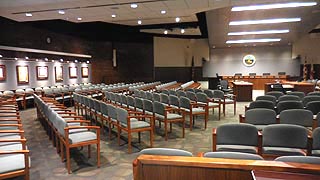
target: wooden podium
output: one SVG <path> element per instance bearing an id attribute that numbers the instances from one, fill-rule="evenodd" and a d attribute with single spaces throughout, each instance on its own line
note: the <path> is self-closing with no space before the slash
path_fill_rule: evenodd
<path id="1" fill-rule="evenodd" d="M 253 83 L 238 81 L 240 82 L 234 81 L 236 82 L 232 82 L 233 86 L 233 92 L 236 97 L 237 101 L 244 102 L 248 102 L 252 101 L 252 95 L 253 87 Z"/>

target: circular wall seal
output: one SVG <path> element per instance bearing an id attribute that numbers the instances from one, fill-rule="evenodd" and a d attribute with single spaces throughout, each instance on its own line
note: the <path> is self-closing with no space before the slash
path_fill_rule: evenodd
<path id="1" fill-rule="evenodd" d="M 243 64 L 248 67 L 249 67 L 253 66 L 256 62 L 256 60 L 255 56 L 254 56 L 250 54 L 249 55 L 245 55 L 243 58 Z"/>

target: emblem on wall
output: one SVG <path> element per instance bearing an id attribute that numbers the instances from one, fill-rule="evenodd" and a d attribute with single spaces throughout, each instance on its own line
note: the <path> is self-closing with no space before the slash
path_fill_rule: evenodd
<path id="1" fill-rule="evenodd" d="M 255 56 L 254 56 L 250 54 L 249 55 L 245 55 L 243 58 L 243 64 L 248 67 L 249 67 L 253 66 L 256 62 L 256 60 Z"/>

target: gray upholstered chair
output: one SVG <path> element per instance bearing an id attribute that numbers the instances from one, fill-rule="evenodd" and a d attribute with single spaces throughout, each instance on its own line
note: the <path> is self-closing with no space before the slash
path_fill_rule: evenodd
<path id="1" fill-rule="evenodd" d="M 311 111 L 303 109 L 288 109 L 290 110 L 285 110 L 281 112 L 279 116 L 280 122 L 280 124 L 293 124 L 302 126 L 312 128 L 313 126 L 313 115 Z"/>
<path id="2" fill-rule="evenodd" d="M 265 95 L 261 96 L 258 96 L 256 99 L 256 101 L 265 100 L 270 101 L 274 103 L 274 107 L 276 104 L 277 100 L 275 96 L 269 95 Z"/>
<path id="3" fill-rule="evenodd" d="M 165 89 L 160 92 L 167 95 L 169 95 L 169 91 Z"/>
<path id="4" fill-rule="evenodd" d="M 177 96 L 177 92 L 174 90 L 169 90 L 169 95 L 172 95 Z"/>
<path id="5" fill-rule="evenodd" d="M 135 108 L 135 98 L 131 96 L 127 96 L 127 107 L 132 110 L 136 109 Z"/>
<path id="6" fill-rule="evenodd" d="M 257 109 L 252 109 L 248 110 L 245 112 L 245 116 L 240 115 L 240 122 L 242 123 L 246 123 L 253 124 L 258 130 L 262 130 L 267 126 L 271 124 L 276 124 L 277 122 L 276 117 L 276 113 L 274 110 L 265 108 L 255 108 Z"/>
<path id="7" fill-rule="evenodd" d="M 129 108 L 128 107 L 127 103 L 128 105 L 127 100 L 127 96 L 122 94 L 121 96 L 120 94 L 121 102 L 121 106 L 125 108 Z"/>
<path id="8" fill-rule="evenodd" d="M 287 92 L 287 95 L 294 95 L 299 97 L 301 101 L 305 96 L 305 93 L 304 92 L 296 91 L 290 91 L 292 92 Z"/>
<path id="9" fill-rule="evenodd" d="M 153 94 L 150 92 L 146 92 L 146 99 L 153 101 Z"/>
<path id="10" fill-rule="evenodd" d="M 140 133 L 145 131 L 149 131 L 150 133 L 150 147 L 154 146 L 153 145 L 153 121 L 153 117 L 152 116 L 142 115 L 132 115 L 126 110 L 121 108 L 117 108 L 117 112 L 118 130 L 118 143 L 120 146 L 120 133 L 123 132 L 127 132 L 128 134 L 128 153 L 131 153 L 132 151 L 131 143 L 132 139 L 132 135 L 131 134 L 135 132 L 138 132 L 139 136 L 139 143 L 141 137 Z M 150 123 L 143 121 L 137 120 L 141 118 L 148 118 L 150 119 Z"/>
<path id="11" fill-rule="evenodd" d="M 222 151 L 241 152 L 255 154 L 260 154 L 259 146 L 258 143 L 259 143 L 258 130 L 255 126 L 250 124 L 241 123 L 239 124 L 225 124 L 218 126 L 216 130 L 213 131 L 213 151 Z"/>
<path id="12" fill-rule="evenodd" d="M 169 95 L 169 102 L 170 106 L 176 108 L 180 108 L 179 100 L 178 96 L 173 95 Z"/>
<path id="13" fill-rule="evenodd" d="M 185 92 L 193 92 L 194 94 L 195 90 L 193 88 L 189 88 L 185 90 L 187 91 Z"/>
<path id="14" fill-rule="evenodd" d="M 288 162 L 298 163 L 311 164 L 316 164 L 320 165 L 320 157 L 306 156 L 280 156 L 275 159 L 275 161 Z"/>
<path id="15" fill-rule="evenodd" d="M 272 101 L 264 100 L 256 100 L 258 101 L 254 101 L 249 104 L 248 109 L 264 108 L 274 110 L 275 107 L 273 102 Z"/>
<path id="16" fill-rule="evenodd" d="M 196 94 L 192 91 L 186 91 L 187 98 L 188 98 L 192 101 L 197 102 Z"/>
<path id="17" fill-rule="evenodd" d="M 178 97 L 187 97 L 186 92 L 181 90 L 178 90 L 177 93 Z"/>
<path id="18" fill-rule="evenodd" d="M 164 104 L 169 106 L 169 96 L 167 94 L 161 93 L 160 96 L 160 102 Z"/>
<path id="19" fill-rule="evenodd" d="M 110 125 L 110 120 L 108 112 L 108 104 L 104 102 L 100 102 L 101 116 L 101 127 L 105 126 L 103 125 L 106 124 L 109 129 Z M 109 139 L 111 139 L 111 131 L 112 130 L 108 129 L 109 133 Z"/>
<path id="20" fill-rule="evenodd" d="M 307 95 L 309 96 L 305 96 L 302 101 L 304 106 L 305 108 L 309 102 L 316 101 L 320 101 L 320 96 L 314 95 Z"/>
<path id="21" fill-rule="evenodd" d="M 139 154 L 152 155 L 156 155 L 173 156 L 187 156 L 192 157 L 193 155 L 192 153 L 184 150 L 168 148 L 149 148 L 141 150 Z"/>
<path id="22" fill-rule="evenodd" d="M 313 91 L 315 92 L 310 92 L 306 95 L 308 96 L 312 96 L 310 95 L 314 96 L 312 95 L 320 96 L 320 92 L 318 91 Z"/>
<path id="23" fill-rule="evenodd" d="M 301 101 L 300 97 L 295 95 L 282 95 L 284 96 L 280 96 L 278 100 L 278 102 L 285 101 Z"/>
<path id="24" fill-rule="evenodd" d="M 238 152 L 226 152 L 220 151 L 222 152 L 207 152 L 203 154 L 203 157 L 208 158 L 218 158 L 235 159 L 252 160 L 263 160 L 263 159 L 260 155 L 248 153 Z"/>
<path id="25" fill-rule="evenodd" d="M 213 111 L 214 114 L 214 108 L 218 108 L 218 118 L 220 121 L 221 113 L 221 101 L 214 101 L 214 99 L 210 99 L 206 94 L 202 92 L 198 92 L 197 94 L 196 92 L 196 96 L 197 102 L 201 104 L 202 103 L 207 105 L 209 111 L 211 107 Z"/>
<path id="26" fill-rule="evenodd" d="M 203 90 L 201 89 L 194 89 L 194 92 L 197 93 L 203 93 Z"/>
<path id="27" fill-rule="evenodd" d="M 320 111 L 320 101 L 314 101 L 307 103 L 306 108 L 306 109 L 311 111 L 314 115 L 317 115 Z"/>
<path id="28" fill-rule="evenodd" d="M 264 95 L 271 95 L 275 97 L 276 97 L 277 101 L 279 98 L 279 97 L 284 95 L 284 93 L 279 91 L 272 91 L 268 92 Z"/>
<path id="29" fill-rule="evenodd" d="M 233 93 L 233 89 L 229 87 L 229 82 L 226 80 L 220 80 L 218 87 L 218 88 L 224 92 L 225 93 Z"/>
<path id="30" fill-rule="evenodd" d="M 153 101 L 157 101 L 160 102 L 161 96 L 160 98 L 160 94 L 156 93 L 153 93 Z"/>
<path id="31" fill-rule="evenodd" d="M 143 99 L 141 98 L 135 98 L 135 111 L 142 112 L 143 112 L 144 107 L 143 106 Z"/>
<path id="32" fill-rule="evenodd" d="M 320 136 L 320 127 L 319 127 L 315 129 L 314 128 L 312 135 L 313 140 L 312 149 L 312 153 L 311 151 L 312 156 L 319 156 L 320 158 L 320 140 L 319 142 Z M 318 119 L 319 121 L 319 117 L 318 115 Z"/>
<path id="33" fill-rule="evenodd" d="M 182 125 L 182 135 L 184 139 L 185 133 L 185 120 L 184 113 L 179 109 L 171 107 L 167 107 L 162 103 L 155 101 L 153 104 L 153 108 L 155 120 L 159 120 L 159 126 L 161 122 L 163 122 L 165 127 L 165 140 L 167 140 L 168 132 L 167 127 L 168 129 L 168 124 L 170 124 L 170 132 L 172 132 L 172 123 L 181 123 Z"/>
<path id="34" fill-rule="evenodd" d="M 304 109 L 303 103 L 300 101 L 280 101 L 282 102 L 278 102 L 277 107 L 277 112 L 278 114 L 282 112 L 283 110 L 294 109 Z"/>
<path id="35" fill-rule="evenodd" d="M 208 114 L 208 109 L 206 105 L 205 104 L 201 104 L 193 102 L 191 102 L 191 100 L 185 97 L 180 96 L 179 102 L 180 106 L 180 110 L 181 108 L 189 117 L 190 128 L 191 132 L 194 124 L 194 120 L 193 117 L 199 115 L 203 115 L 204 117 L 205 125 L 205 129 L 207 128 Z"/>
<path id="36" fill-rule="evenodd" d="M 207 89 L 205 89 L 204 92 L 209 98 L 214 98 L 213 94 L 213 90 Z"/>
<path id="37" fill-rule="evenodd" d="M 270 157 L 284 156 L 291 155 L 296 155 L 303 156 L 307 155 L 308 143 L 308 132 L 306 128 L 301 126 L 288 124 L 277 124 L 273 125 L 270 125 L 264 128 L 263 135 L 262 148 L 262 152 L 263 156 Z"/>
<path id="38" fill-rule="evenodd" d="M 117 113 L 117 107 L 111 104 L 107 104 L 107 108 L 108 116 L 109 119 L 108 120 L 109 124 L 108 122 L 109 128 L 108 126 L 109 130 L 109 139 L 111 139 L 112 128 L 115 127 L 116 127 L 118 131 Z"/>
<path id="39" fill-rule="evenodd" d="M 213 95 L 214 97 L 213 98 L 218 100 L 216 101 L 221 101 L 221 103 L 223 106 L 223 111 L 224 117 L 226 113 L 225 112 L 225 108 L 226 110 L 225 106 L 228 104 L 233 104 L 234 114 L 235 116 L 236 112 L 236 96 L 231 94 L 229 94 L 225 95 L 223 91 L 219 90 L 213 90 Z"/>
<path id="40" fill-rule="evenodd" d="M 145 99 L 143 101 L 143 113 L 145 114 L 152 115 L 154 114 L 153 109 L 153 102 L 151 100 Z"/>

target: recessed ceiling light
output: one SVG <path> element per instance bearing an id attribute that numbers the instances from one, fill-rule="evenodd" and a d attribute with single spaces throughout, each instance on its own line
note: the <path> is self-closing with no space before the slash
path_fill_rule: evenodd
<path id="1" fill-rule="evenodd" d="M 61 59 L 60 58 L 60 62 L 63 62 L 65 60 Z"/>
<path id="2" fill-rule="evenodd" d="M 286 8 L 298 7 L 309 6 L 314 6 L 318 4 L 315 2 L 292 2 L 290 3 L 286 3 L 270 4 L 256 5 L 244 6 L 234 7 L 230 10 L 233 11 L 247 11 L 258 10 L 269 9 Z"/>
<path id="3" fill-rule="evenodd" d="M 53 59 L 52 62 L 55 62 Z"/>
<path id="4" fill-rule="evenodd" d="M 116 18 L 116 14 L 112 14 L 111 16 L 112 18 Z"/>
<path id="5" fill-rule="evenodd" d="M 79 60 L 74 60 L 75 63 L 79 62 L 77 61 Z"/>
<path id="6" fill-rule="evenodd" d="M 252 20 L 236 21 L 232 21 L 228 24 L 231 25 L 247 25 L 262 24 L 266 24 L 281 23 L 292 22 L 296 22 L 301 21 L 301 18 L 281 18 L 277 19 L 270 19 L 256 20 Z"/>
<path id="7" fill-rule="evenodd" d="M 165 29 L 164 34 L 168 34 L 168 31 L 166 30 Z"/>
<path id="8" fill-rule="evenodd" d="M 166 11 L 165 10 L 161 10 L 160 13 L 162 14 L 166 14 Z"/>
<path id="9" fill-rule="evenodd" d="M 78 17 L 77 20 L 80 21 L 83 19 L 80 17 Z"/>
<path id="10" fill-rule="evenodd" d="M 18 58 L 13 58 L 16 60 L 18 60 Z"/>
<path id="11" fill-rule="evenodd" d="M 63 10 L 59 10 L 58 13 L 62 15 L 66 14 L 65 13 L 65 11 Z"/>
<path id="12" fill-rule="evenodd" d="M 40 60 L 36 59 L 37 62 Z"/>
<path id="13" fill-rule="evenodd" d="M 89 62 L 91 61 L 86 61 L 87 64 L 91 63 Z"/>
<path id="14" fill-rule="evenodd" d="M 143 21 L 139 20 L 136 22 L 140 25 L 143 23 L 141 22 Z"/>
<path id="15" fill-rule="evenodd" d="M 69 63 L 69 61 L 66 62 Z"/>
<path id="16" fill-rule="evenodd" d="M 46 58 L 43 60 L 48 61 L 48 58 Z"/>
<path id="17" fill-rule="evenodd" d="M 229 45 L 228 47 L 230 48 L 232 46 Z"/>
<path id="18" fill-rule="evenodd" d="M 25 59 L 29 59 L 30 58 L 26 56 Z"/>
<path id="19" fill-rule="evenodd" d="M 287 30 L 272 30 L 256 31 L 240 32 L 231 32 L 227 34 L 229 35 L 252 35 L 267 34 L 276 34 L 283 33 L 287 33 L 289 32 L 288 28 Z"/>
<path id="20" fill-rule="evenodd" d="M 0 53 L 0 58 L 2 58 L 3 57 Z"/>
<path id="21" fill-rule="evenodd" d="M 271 38 L 269 39 L 252 39 L 236 40 L 230 40 L 226 41 L 227 44 L 231 44 L 246 43 L 250 43 L 265 42 L 277 42 L 282 40 L 279 38 L 275 38 L 271 39 Z"/>
<path id="22" fill-rule="evenodd" d="M 175 20 L 176 22 L 180 22 L 181 19 L 178 17 L 176 17 Z"/>
<path id="23" fill-rule="evenodd" d="M 134 9 L 138 7 L 138 5 L 134 3 L 129 6 Z"/>
<path id="24" fill-rule="evenodd" d="M 212 48 L 216 48 L 216 46 L 212 46 Z"/>
<path id="25" fill-rule="evenodd" d="M 32 17 L 32 13 L 26 13 L 24 14 L 28 17 Z"/>
<path id="26" fill-rule="evenodd" d="M 185 30 L 183 29 L 181 29 L 181 33 L 184 34 L 185 32 Z"/>

